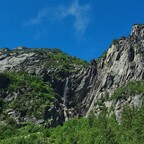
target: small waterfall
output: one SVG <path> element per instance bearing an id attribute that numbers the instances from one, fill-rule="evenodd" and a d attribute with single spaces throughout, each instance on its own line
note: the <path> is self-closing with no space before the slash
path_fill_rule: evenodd
<path id="1" fill-rule="evenodd" d="M 66 105 L 67 98 L 68 88 L 69 90 L 68 86 L 69 78 L 67 76 L 64 89 L 63 97 L 64 105 Z"/>
<path id="2" fill-rule="evenodd" d="M 68 119 L 68 114 L 66 105 L 67 101 L 67 94 L 69 89 L 68 86 L 69 78 L 67 76 L 64 89 L 63 97 L 63 101 L 64 111 L 65 121 L 69 120 Z"/>

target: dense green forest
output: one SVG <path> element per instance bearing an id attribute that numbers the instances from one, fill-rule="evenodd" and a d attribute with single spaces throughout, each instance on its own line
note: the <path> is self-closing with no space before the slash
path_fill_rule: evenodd
<path id="1" fill-rule="evenodd" d="M 122 121 L 119 123 L 116 121 L 114 116 L 112 116 L 108 118 L 106 114 L 108 110 L 104 109 L 102 112 L 98 117 L 95 117 L 92 112 L 88 118 L 84 118 L 78 119 L 75 118 L 66 122 L 63 126 L 59 126 L 55 128 L 45 128 L 45 127 L 41 125 L 37 125 L 30 123 L 22 127 L 21 126 L 14 123 L 10 123 L 7 125 L 0 126 L 0 144 L 55 144 L 143 144 L 144 142 L 144 106 L 140 108 L 136 108 L 132 110 L 131 111 L 130 107 L 126 106 L 123 111 L 122 116 Z"/>

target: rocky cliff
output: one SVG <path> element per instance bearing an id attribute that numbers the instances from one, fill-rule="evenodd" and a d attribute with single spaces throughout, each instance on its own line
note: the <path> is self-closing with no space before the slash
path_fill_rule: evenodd
<path id="1" fill-rule="evenodd" d="M 109 49 L 97 60 L 92 60 L 90 64 L 75 57 L 71 57 L 57 49 L 31 49 L 24 47 L 19 47 L 13 50 L 9 50 L 7 47 L 0 50 L 0 88 L 1 92 L 0 97 L 0 108 L 1 115 L 0 117 L 1 123 L 5 123 L 8 117 L 13 119 L 18 123 L 30 122 L 43 123 L 49 126 L 55 126 L 74 117 L 88 116 L 91 111 L 97 116 L 103 108 L 107 108 L 109 115 L 115 114 L 117 120 L 121 121 L 121 112 L 124 106 L 128 104 L 132 107 L 143 105 L 143 91 L 137 88 L 141 86 L 143 90 L 144 68 L 143 61 L 144 63 L 144 25 L 137 24 L 133 26 L 131 34 L 127 37 L 123 37 L 113 41 Z M 17 82 L 17 87 L 20 86 L 19 88 L 13 88 Z M 20 105 L 18 106 L 19 101 L 21 101 Z M 35 84 L 39 82 L 39 85 Z M 51 96 L 47 96 L 48 93 Z"/>

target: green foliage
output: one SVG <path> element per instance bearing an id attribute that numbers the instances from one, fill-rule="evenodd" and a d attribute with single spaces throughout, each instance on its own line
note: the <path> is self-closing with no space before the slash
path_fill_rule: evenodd
<path id="1" fill-rule="evenodd" d="M 121 39 L 126 40 L 126 36 L 122 36 Z"/>
<path id="2" fill-rule="evenodd" d="M 112 43 L 115 45 L 117 45 L 119 43 L 119 39 L 114 39 Z"/>
<path id="3" fill-rule="evenodd" d="M 73 70 L 74 66 L 76 65 L 80 67 L 85 67 L 89 64 L 88 63 L 87 61 L 83 61 L 75 57 L 68 56 L 68 55 L 62 52 L 52 53 L 54 52 L 48 52 L 47 54 L 47 58 L 48 58 L 46 62 L 45 61 L 45 66 L 49 68 L 57 68 L 59 69 L 67 72 L 68 70 L 68 72 Z"/>
<path id="4" fill-rule="evenodd" d="M 118 88 L 111 97 L 110 100 L 117 99 L 115 100 L 121 99 L 125 99 L 129 97 L 130 96 L 134 96 L 135 94 L 139 94 L 144 92 L 144 81 L 142 80 L 140 81 L 132 81 L 127 83 L 127 85 L 121 88 Z"/>
<path id="5" fill-rule="evenodd" d="M 78 73 L 82 68 L 86 68 L 88 66 L 88 62 L 86 61 L 80 60 L 79 58 L 73 57 L 70 56 L 62 52 L 46 52 L 45 55 L 46 58 L 44 64 L 46 68 L 51 69 L 56 69 L 56 71 L 52 73 L 48 73 L 50 74 L 48 75 L 54 79 L 54 81 L 58 81 L 64 78 L 65 77 L 69 77 L 67 76 L 71 74 Z"/>
<path id="6" fill-rule="evenodd" d="M 92 114 L 87 118 L 76 119 L 76 118 L 72 119 L 67 122 L 62 126 L 59 126 L 55 128 L 48 129 L 43 126 L 30 123 L 26 126 L 21 127 L 6 125 L 8 126 L 0 126 L 0 144 L 16 144 L 25 143 L 32 144 L 34 143 L 49 144 L 96 144 L 143 144 L 144 142 L 144 121 L 143 123 L 144 115 L 144 106 L 140 108 L 131 109 L 127 106 L 126 105 L 122 114 L 122 120 L 120 124 L 116 121 L 114 116 L 111 116 L 109 119 L 106 115 L 106 111 L 104 111 L 97 117 L 96 117 Z"/>
<path id="7" fill-rule="evenodd" d="M 0 74 L 10 79 L 10 83 L 8 87 L 8 88 L 3 89 L 2 87 L 0 90 L 1 94 L 5 95 L 6 92 L 11 93 L 13 96 L 15 93 L 19 93 L 9 102 L 5 101 L 4 97 L 0 99 L 0 108 L 1 114 L 3 114 L 6 119 L 9 119 L 10 118 L 8 114 L 7 116 L 7 110 L 11 109 L 17 112 L 20 112 L 22 118 L 23 117 L 31 117 L 33 116 L 40 119 L 41 117 L 42 119 L 45 111 L 45 109 L 48 105 L 49 106 L 54 99 L 56 94 L 49 83 L 45 82 L 44 82 L 39 78 L 37 76 L 33 76 L 23 72 L 23 74 L 20 70 L 20 73 L 10 72 L 5 72 Z"/>
<path id="8" fill-rule="evenodd" d="M 144 121 L 143 123 L 144 115 L 144 106 L 143 106 L 140 108 L 131 109 L 129 106 L 125 106 L 122 116 L 122 121 L 120 126 L 119 127 L 119 131 L 118 135 L 120 136 L 120 141 L 121 143 L 124 142 L 127 144 L 143 144 L 144 142 Z"/>

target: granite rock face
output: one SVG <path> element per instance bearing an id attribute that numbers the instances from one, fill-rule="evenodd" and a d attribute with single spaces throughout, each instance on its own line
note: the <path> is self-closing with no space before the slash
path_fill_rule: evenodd
<path id="1" fill-rule="evenodd" d="M 109 97 L 113 94 L 116 89 L 125 85 L 129 82 L 132 81 L 142 80 L 144 77 L 144 71 L 143 67 L 144 67 L 143 63 L 144 59 L 144 55 L 143 50 L 144 52 L 144 25 L 134 25 L 132 29 L 131 35 L 128 37 L 123 37 L 115 42 L 113 42 L 111 46 L 108 50 L 106 56 L 101 59 L 100 63 L 97 64 L 97 73 L 93 81 L 92 87 L 89 93 L 90 93 L 90 98 L 94 100 L 88 104 L 88 109 L 87 114 L 97 106 L 97 101 L 106 95 L 109 95 Z M 137 101 L 134 97 L 130 99 L 132 100 L 130 101 L 129 99 L 125 100 L 118 100 L 114 106 L 115 110 L 114 111 L 115 114 L 118 119 L 117 113 L 122 110 L 124 103 L 131 103 L 133 100 L 133 104 L 138 106 L 140 106 L 142 102 L 135 102 Z M 141 98 L 140 97 L 140 101 L 143 99 Z"/>
<path id="2" fill-rule="evenodd" d="M 55 90 L 57 94 L 56 100 L 53 103 L 53 107 L 46 107 L 45 112 L 44 120 L 37 120 L 36 123 L 42 123 L 46 119 L 52 118 L 53 120 L 52 125 L 57 125 L 62 123 L 74 117 L 88 116 L 88 114 L 93 110 L 96 116 L 100 111 L 98 103 L 102 98 L 109 97 L 113 94 L 116 89 L 125 85 L 131 81 L 144 80 L 144 25 L 134 25 L 131 34 L 127 37 L 123 37 L 120 39 L 114 41 L 110 47 L 105 55 L 98 60 L 100 61 L 93 60 L 85 67 L 75 64 L 71 65 L 70 71 L 65 71 L 59 67 L 47 66 L 45 62 L 49 62 L 51 60 L 46 53 L 53 53 L 53 50 L 41 49 L 31 49 L 24 47 L 19 47 L 13 50 L 11 50 L 4 48 L 0 50 L 0 72 L 9 71 L 15 71 L 17 72 L 23 69 L 28 73 L 32 75 L 36 75 L 40 77 L 44 82 L 49 82 Z M 112 112 L 116 115 L 117 120 L 120 121 L 121 113 L 124 105 L 128 104 L 131 106 L 141 106 L 143 103 L 142 98 L 144 94 L 136 94 L 132 98 L 130 95 L 127 99 L 111 100 L 104 100 L 103 103 L 109 110 L 113 106 L 114 108 Z M 0 88 L 9 84 L 9 80 L 0 77 Z M 13 116 L 15 111 L 11 110 L 11 112 Z M 55 61 L 55 63 L 59 63 L 59 61 Z M 5 81 L 5 83 L 1 82 Z"/>

